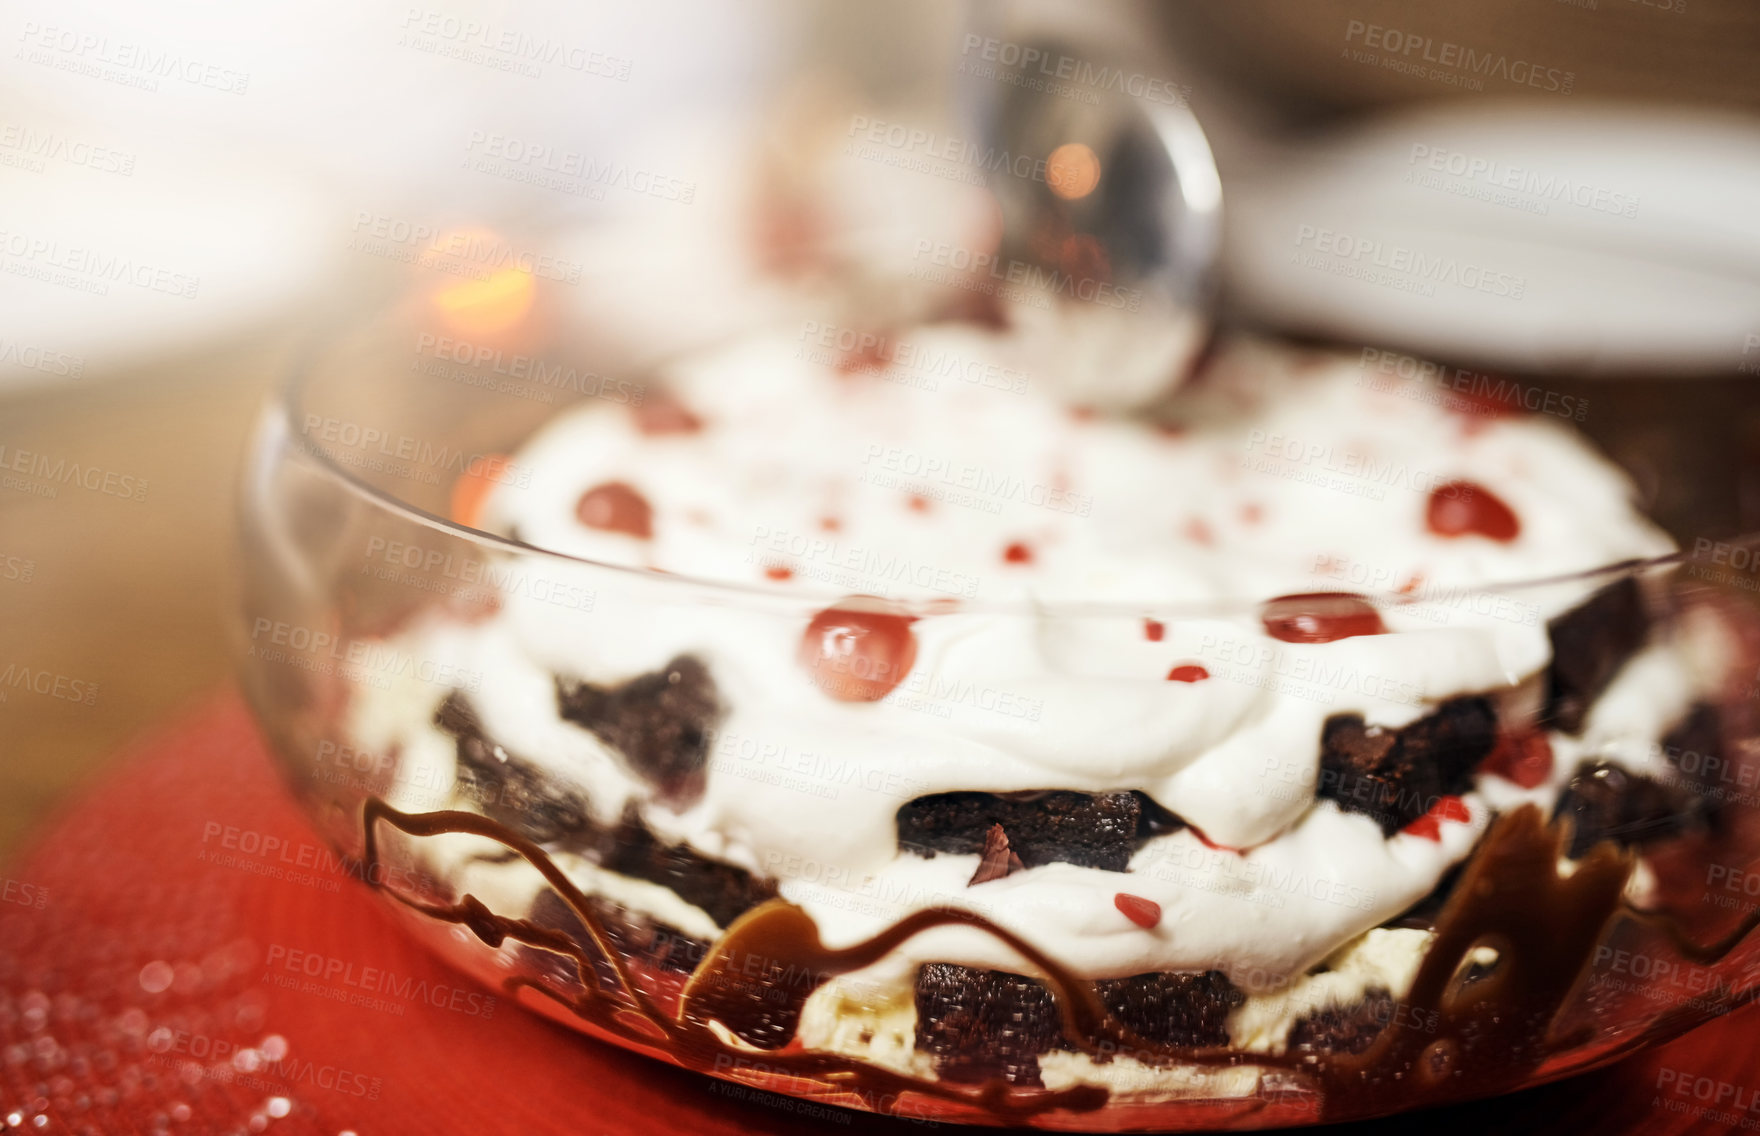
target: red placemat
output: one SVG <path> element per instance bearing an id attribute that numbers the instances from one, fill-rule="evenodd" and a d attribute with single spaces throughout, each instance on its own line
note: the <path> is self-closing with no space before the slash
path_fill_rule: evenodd
<path id="1" fill-rule="evenodd" d="M 482 1132 L 520 1134 L 904 1133 L 923 1127 L 748 1091 L 629 1054 L 547 1023 L 452 973 L 406 937 L 367 887 L 335 869 L 281 785 L 246 710 L 230 694 L 136 746 L 102 783 L 49 827 L 33 850 L 0 871 L 0 1129 L 50 1133 L 359 1134 Z M 1676 1133 L 1760 1127 L 1760 1007 L 1752 1007 L 1647 1055 L 1587 1076 L 1508 1098 L 1353 1127 L 1362 1132 Z"/>

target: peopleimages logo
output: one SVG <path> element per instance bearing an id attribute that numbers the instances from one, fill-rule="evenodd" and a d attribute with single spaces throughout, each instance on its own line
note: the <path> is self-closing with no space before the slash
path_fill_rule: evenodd
<path id="1" fill-rule="evenodd" d="M 527 354 L 504 351 L 501 347 L 482 344 L 422 332 L 415 341 L 415 353 L 513 379 L 531 382 L 544 387 L 616 403 L 640 406 L 645 399 L 645 387 L 627 380 L 604 377 L 590 371 L 581 371 L 570 365 Z"/>
<path id="2" fill-rule="evenodd" d="M 450 229 L 365 210 L 356 212 L 347 249 L 481 279 L 494 272 L 513 269 L 538 277 L 572 285 L 580 283 L 585 264 L 537 251 L 519 248 L 492 234 L 466 229 Z"/>
<path id="3" fill-rule="evenodd" d="M 1325 254 L 1336 262 L 1363 266 L 1397 274 L 1413 282 L 1431 286 L 1443 284 L 1515 300 L 1522 299 L 1527 285 L 1524 277 L 1495 270 L 1450 256 L 1429 254 L 1404 245 L 1358 236 L 1308 224 L 1298 226 L 1297 247 Z"/>
<path id="4" fill-rule="evenodd" d="M 322 1061 L 304 1059 L 288 1054 L 286 1042 L 278 1037 L 268 1038 L 260 1049 L 225 1038 L 162 1026 L 148 1034 L 147 1046 L 152 1055 L 149 1062 L 177 1070 L 180 1076 L 202 1076 L 216 1081 L 272 1092 L 285 1091 L 289 1086 L 312 1087 L 369 1100 L 378 1100 L 383 1083 L 381 1078 Z"/>
<path id="5" fill-rule="evenodd" d="M 460 987 L 397 974 L 392 971 L 310 951 L 274 944 L 267 953 L 264 981 L 285 988 L 300 988 L 340 1000 L 402 1015 L 405 1003 L 415 1003 L 485 1018 L 494 1016 L 497 998 Z M 398 1002 L 386 1004 L 379 996 L 394 998 Z"/>
<path id="6" fill-rule="evenodd" d="M 913 260 L 927 259 L 932 266 L 990 278 L 995 281 L 1054 295 L 1067 300 L 1077 300 L 1134 312 L 1141 307 L 1141 293 L 1139 289 L 1117 287 L 1109 282 L 1063 272 L 1058 269 L 927 239 L 918 239 L 913 252 Z"/>
<path id="7" fill-rule="evenodd" d="M 1407 164 L 1434 173 L 1446 174 L 1470 182 L 1483 182 L 1486 186 L 1530 195 L 1544 202 L 1563 203 L 1628 219 L 1635 217 L 1641 200 L 1638 195 L 1625 193 L 1477 155 L 1420 144 L 1413 144 Z"/>
<path id="8" fill-rule="evenodd" d="M 133 153 L 95 144 L 52 131 L 37 130 L 21 124 L 8 122 L 0 125 L 0 163 L 27 169 L 33 172 L 42 172 L 50 161 L 60 161 L 72 166 L 87 168 L 99 172 L 128 176 L 132 174 L 138 157 Z"/>
<path id="9" fill-rule="evenodd" d="M 6 692 L 12 689 L 23 690 L 43 696 L 88 706 L 95 705 L 99 684 L 15 662 L 9 662 L 0 673 L 0 701 L 6 701 Z"/>
<path id="10" fill-rule="evenodd" d="M 0 442 L 0 474 L 18 474 L 17 478 L 0 478 L 0 485 L 47 497 L 56 497 L 59 487 L 70 485 L 122 499 L 138 501 L 145 499 L 147 488 L 146 479 L 57 456 L 12 447 Z"/>
<path id="11" fill-rule="evenodd" d="M 1574 86 L 1575 72 L 1546 67 L 1527 61 L 1403 30 L 1353 19 L 1348 21 L 1345 41 L 1386 55 L 1362 61 L 1377 62 L 1391 70 L 1415 69 L 1419 64 L 1430 64 L 1443 71 L 1478 80 L 1492 78 L 1549 92 L 1570 93 Z"/>
<path id="12" fill-rule="evenodd" d="M 1520 383 L 1514 379 L 1458 367 L 1447 366 L 1398 352 L 1364 346 L 1360 355 L 1361 385 L 1446 407 L 1451 411 L 1487 417 L 1519 411 L 1547 414 L 1580 422 L 1587 420 L 1589 399 Z"/>
<path id="13" fill-rule="evenodd" d="M 1189 86 L 1114 67 L 1094 64 L 1084 59 L 1039 47 L 969 33 L 964 37 L 961 70 L 984 77 L 997 77 L 1021 86 L 1067 96 L 1080 94 L 1086 102 L 1097 102 L 1097 91 L 1104 90 L 1162 104 L 1184 106 L 1190 93 Z M 1009 76 L 980 70 L 969 65 L 974 52 L 979 60 L 1007 68 L 1019 68 L 1019 73 Z M 1078 91 L 1055 81 L 1074 84 L 1093 91 Z"/>
<path id="14" fill-rule="evenodd" d="M 159 79 L 167 79 L 230 94 L 245 94 L 251 74 L 171 51 L 87 31 L 26 21 L 20 39 L 23 46 L 17 58 L 86 76 L 113 81 L 157 92 Z"/>
<path id="15" fill-rule="evenodd" d="M 16 231 L 0 230 L 0 254 L 7 258 L 4 270 L 10 273 L 100 295 L 108 294 L 109 284 L 122 284 L 183 299 L 195 299 L 201 283 L 200 277 L 80 245 L 65 244 L 60 240 Z"/>

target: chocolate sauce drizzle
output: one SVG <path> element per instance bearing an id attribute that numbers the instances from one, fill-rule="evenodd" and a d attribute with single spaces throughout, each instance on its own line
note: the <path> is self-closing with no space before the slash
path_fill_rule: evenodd
<path id="1" fill-rule="evenodd" d="M 1279 1068 L 1300 1085 L 1290 1096 L 1317 1102 L 1320 1122 L 1367 1116 L 1505 1091 L 1532 1077 L 1549 1058 L 1587 1042 L 1586 1030 L 1557 1035 L 1554 1021 L 1585 977 L 1603 934 L 1621 915 L 1659 924 L 1685 957 L 1706 963 L 1722 960 L 1760 923 L 1759 913 L 1714 944 L 1698 946 L 1660 917 L 1633 912 L 1622 899 L 1633 856 L 1604 843 L 1582 858 L 1568 877 L 1557 874 L 1563 834 L 1530 805 L 1498 818 L 1471 859 L 1437 920 L 1433 939 L 1393 1023 L 1359 1054 L 1251 1054 L 1220 1047 L 1190 1048 L 1143 1041 L 1107 1013 L 1093 986 L 1017 936 L 979 915 L 951 908 L 918 911 L 862 943 L 838 950 L 824 946 L 809 915 L 784 899 L 771 900 L 736 919 L 690 976 L 671 1015 L 642 989 L 592 904 L 537 844 L 491 819 L 466 811 L 403 813 L 375 796 L 363 804 L 363 878 L 377 881 L 379 822 L 416 837 L 461 833 L 497 840 L 532 865 L 583 923 L 598 959 L 566 933 L 496 913 L 470 894 L 450 905 L 390 891 L 396 901 L 434 919 L 465 926 L 492 948 L 509 938 L 572 958 L 582 992 L 572 995 L 523 976 L 506 980 L 510 996 L 530 987 L 612 1038 L 691 1069 L 727 1068 L 789 1078 L 788 1091 L 906 1116 L 905 1094 L 938 1099 L 1001 1122 L 1021 1122 L 1054 1110 L 1092 1112 L 1111 1099 L 1104 1086 L 1080 1085 L 1059 1090 L 1016 1087 L 997 1080 L 974 1086 L 915 1078 L 844 1055 L 792 1047 L 806 998 L 831 978 L 872 964 L 923 930 L 954 923 L 989 933 L 1032 963 L 1053 990 L 1069 1043 L 1087 1054 L 1126 1053 L 1146 1063 Z M 1655 1024 L 1677 1033 L 1705 1015 L 1682 1006 Z M 1760 997 L 1760 986 L 1725 994 L 1720 1011 Z M 1609 1058 L 1656 1039 L 1648 1030 L 1607 1050 Z M 1497 951 L 1497 962 L 1468 973 L 1481 945 Z M 1242 1109 L 1263 1108 L 1277 1093 L 1263 1090 Z M 609 970 L 616 990 L 602 991 L 599 975 Z"/>

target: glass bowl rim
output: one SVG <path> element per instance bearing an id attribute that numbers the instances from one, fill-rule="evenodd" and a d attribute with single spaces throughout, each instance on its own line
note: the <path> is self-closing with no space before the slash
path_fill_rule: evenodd
<path id="1" fill-rule="evenodd" d="M 259 417 L 259 427 L 273 421 L 283 444 L 313 462 L 323 473 L 371 505 L 445 536 L 493 551 L 584 567 L 629 581 L 677 592 L 680 598 L 816 611 L 854 596 L 851 592 L 826 589 L 808 591 L 777 584 L 720 579 L 583 557 L 520 541 L 427 511 L 366 480 L 336 458 L 318 441 L 292 427 L 304 409 L 303 397 L 318 373 L 317 361 L 329 336 L 313 336 L 281 383 L 271 392 Z M 883 602 L 888 609 L 913 615 L 986 614 L 1057 618 L 1223 617 L 1257 610 L 1276 596 L 1219 596 L 1196 600 L 1112 600 L 1098 601 L 978 600 L 938 595 L 904 597 L 863 597 Z M 1515 596 L 1561 585 L 1606 583 L 1701 560 L 1694 551 L 1683 548 L 1653 557 L 1628 558 L 1586 568 L 1522 578 L 1446 586 L 1443 591 L 1450 602 L 1472 596 Z M 1340 587 L 1290 595 L 1348 595 L 1368 602 L 1379 610 L 1419 607 L 1437 600 L 1420 592 L 1361 591 Z M 1720 537 L 1718 545 L 1752 550 L 1753 564 L 1760 569 L 1760 530 Z M 264 444 L 260 434 L 252 443 L 248 459 L 252 464 L 266 455 L 254 451 Z"/>

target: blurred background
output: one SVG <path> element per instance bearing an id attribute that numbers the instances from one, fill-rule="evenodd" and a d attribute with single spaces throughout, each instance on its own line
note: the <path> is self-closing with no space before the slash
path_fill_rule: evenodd
<path id="1" fill-rule="evenodd" d="M 255 4 L 14 0 L 0 7 L 0 699 L 0 853 L 15 843 L 125 738 L 218 687 L 231 670 L 224 628 L 235 476 L 256 407 L 342 315 L 412 292 L 435 306 L 463 341 L 491 343 L 531 311 L 631 366 L 772 315 L 793 290 L 836 289 L 860 307 L 908 270 L 917 241 L 968 239 L 993 221 L 984 178 L 947 160 L 999 92 L 1030 87 L 1078 108 L 1113 82 L 1139 101 L 1191 108 L 1208 139 L 1222 183 L 1223 229 L 1209 280 L 1217 322 L 1523 376 L 1593 408 L 1581 424 L 1635 473 L 1652 509 L 1685 542 L 1760 528 L 1760 10 L 1748 0 L 1182 0 L 1169 3 L 761 2 L 536 3 L 416 0 Z M 1430 281 L 1399 268 L 1411 254 L 1472 265 L 1474 286 Z M 1032 67 L 1023 49 L 1050 43 L 1063 68 Z"/>

